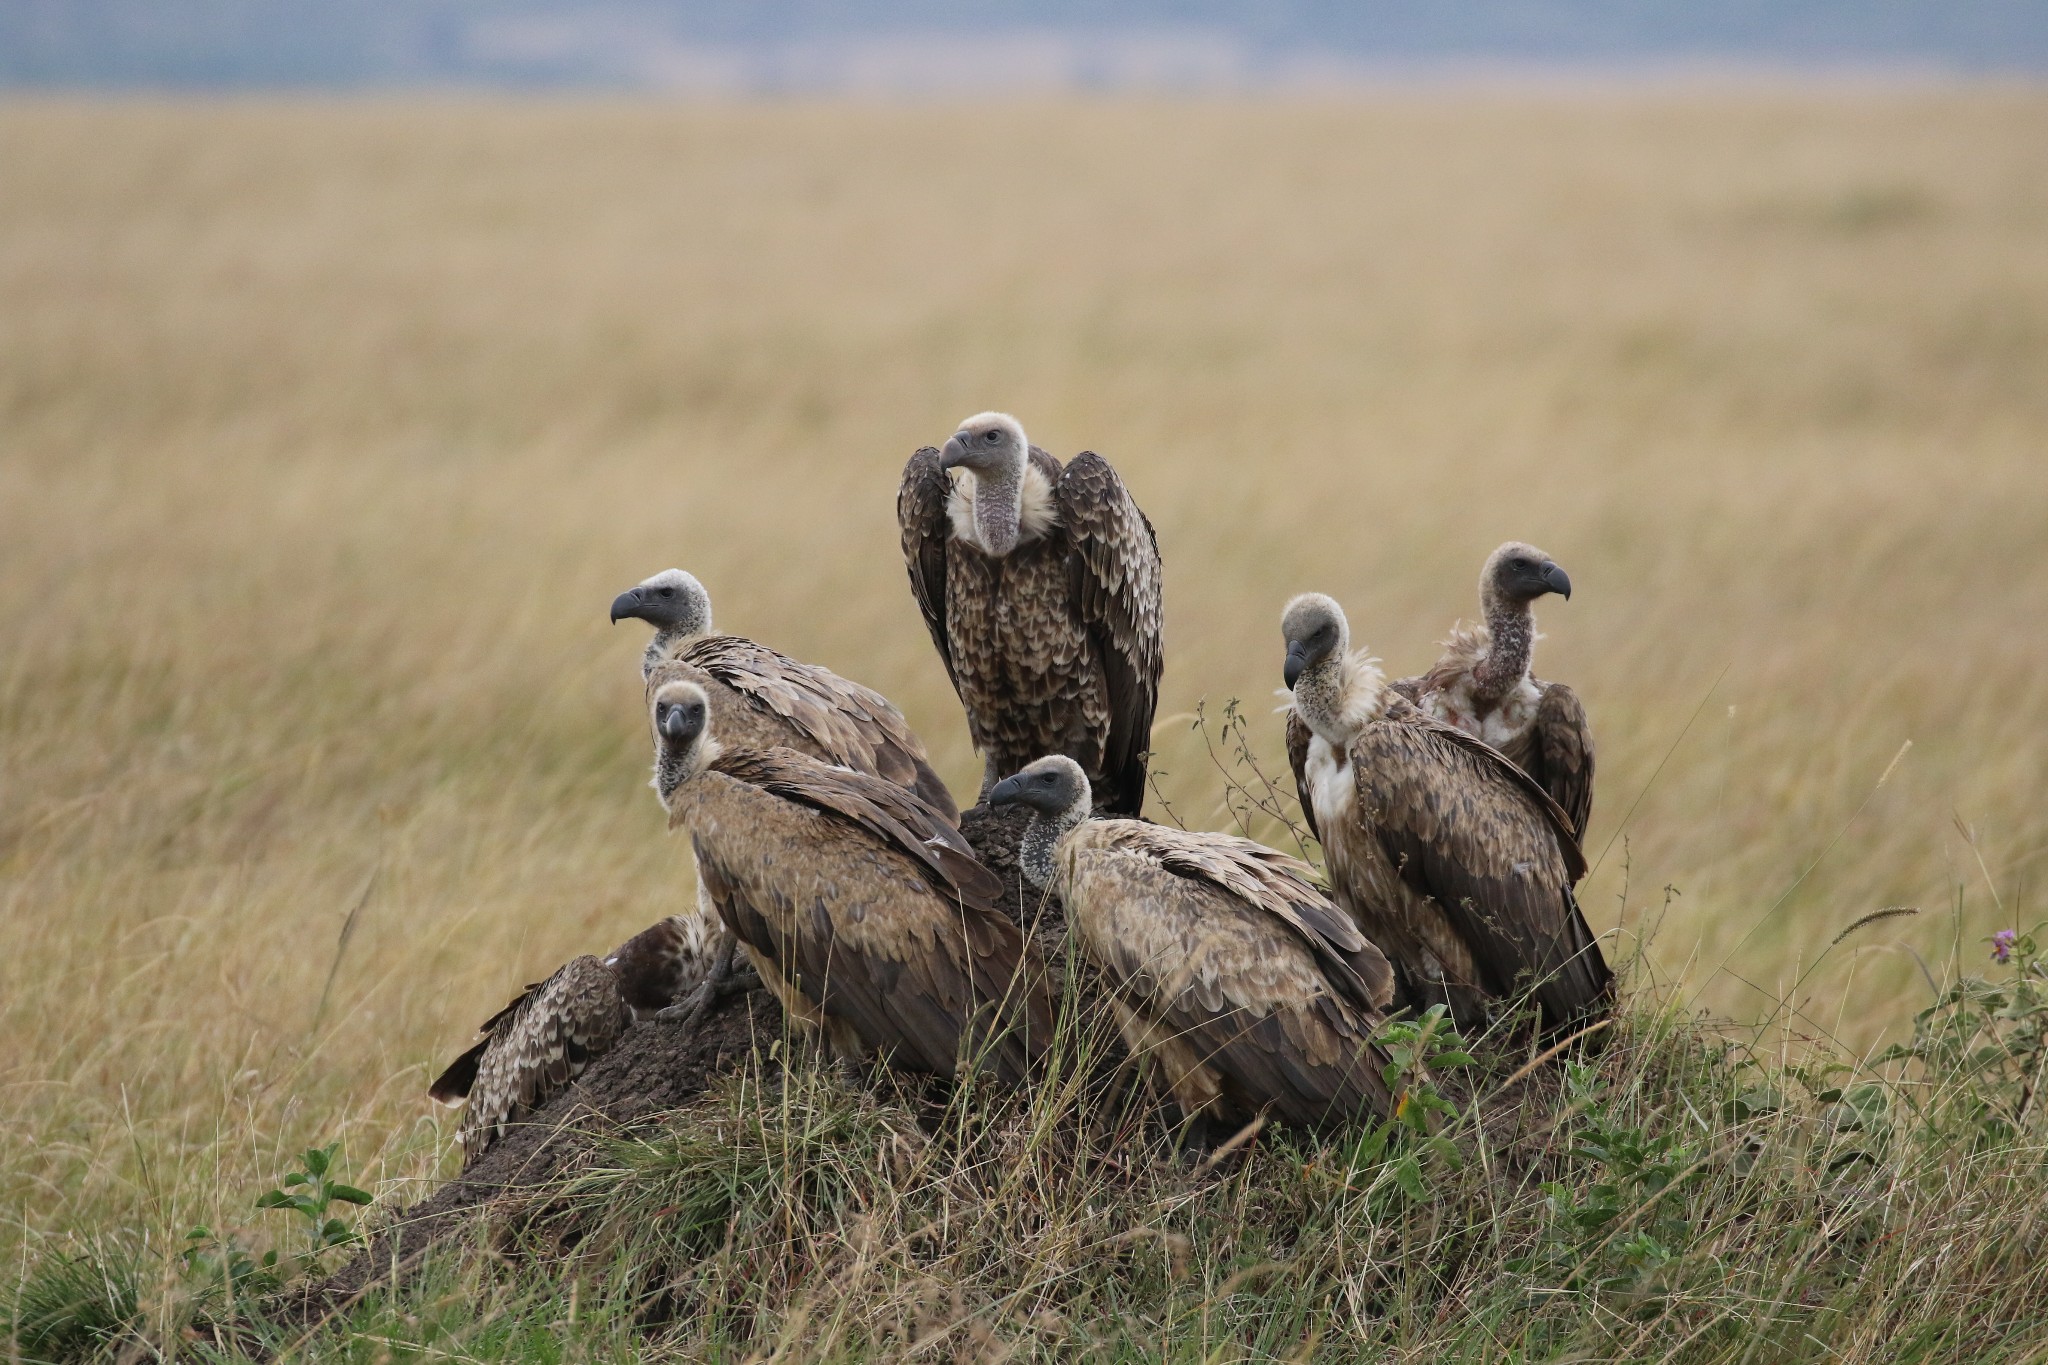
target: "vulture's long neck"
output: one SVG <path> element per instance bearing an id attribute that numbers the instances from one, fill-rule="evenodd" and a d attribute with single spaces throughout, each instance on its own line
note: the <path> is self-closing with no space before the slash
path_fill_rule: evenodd
<path id="1" fill-rule="evenodd" d="M 1527 601 L 1512 601 L 1491 595 L 1485 605 L 1489 641 L 1487 651 L 1473 668 L 1473 700 L 1483 706 L 1490 706 L 1501 701 L 1528 676 L 1535 635 L 1533 612 Z"/>
<path id="2" fill-rule="evenodd" d="M 693 775 L 693 754 L 690 750 L 665 742 L 660 748 L 656 760 L 653 784 L 664 809 L 670 809 L 677 790 Z"/>
<path id="3" fill-rule="evenodd" d="M 1051 888 L 1056 878 L 1056 851 L 1059 840 L 1089 818 L 1089 809 L 1083 804 L 1056 815 L 1035 813 L 1021 841 L 1019 849 L 1019 866 L 1028 880 L 1039 889 Z"/>
<path id="4" fill-rule="evenodd" d="M 985 473 L 974 473 L 974 519 L 977 535 L 985 552 L 994 557 L 1007 556 L 1020 541 L 1023 505 L 1024 466 L 1020 464 Z"/>
<path id="5" fill-rule="evenodd" d="M 1341 648 L 1301 673 L 1293 689 L 1294 705 L 1304 721 L 1315 734 L 1339 749 L 1347 748 L 1364 724 L 1378 718 L 1385 706 L 1387 694 L 1383 675 L 1373 660 L 1349 657 Z"/>

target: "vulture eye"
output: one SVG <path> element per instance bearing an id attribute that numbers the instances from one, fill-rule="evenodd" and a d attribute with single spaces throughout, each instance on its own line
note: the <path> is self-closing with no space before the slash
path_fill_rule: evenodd
<path id="1" fill-rule="evenodd" d="M 673 597 L 675 590 L 673 587 L 666 587 L 658 588 L 658 595 L 665 597 Z"/>
<path id="2" fill-rule="evenodd" d="M 984 440 L 990 444 L 997 444 L 1000 438 L 1000 432 L 992 430 L 984 434 Z"/>

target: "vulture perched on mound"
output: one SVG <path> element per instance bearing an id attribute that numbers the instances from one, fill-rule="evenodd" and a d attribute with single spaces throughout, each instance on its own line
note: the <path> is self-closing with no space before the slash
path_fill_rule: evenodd
<path id="1" fill-rule="evenodd" d="M 914 595 L 967 716 L 973 742 L 985 761 L 982 797 L 1003 777 L 1046 753 L 1064 754 L 1080 763 L 1108 813 L 1136 816 L 1143 802 L 1150 734 L 1161 670 L 1161 564 L 1153 530 L 1110 464 L 1094 453 L 1082 453 L 1066 465 L 1029 443 L 1017 419 L 998 412 L 969 418 L 941 449 L 926 447 L 914 454 L 904 472 L 897 502 L 903 549 Z"/>
<path id="2" fill-rule="evenodd" d="M 1222 834 L 1193 833 L 1131 819 L 1092 819 L 1089 781 L 1073 759 L 1056 755 L 1036 762 L 992 788 L 990 805 L 1019 804 L 1034 812 L 1018 856 L 1027 879 L 1059 896 L 1082 949 L 1101 970 L 1124 1038 L 1160 1089 L 1172 1095 L 1189 1119 L 1236 1126 L 1263 1112 L 1302 1127 L 1394 1111 L 1384 1072 L 1388 1059 L 1371 1039 L 1393 990 L 1393 972 L 1383 956 L 1314 884 L 1309 867 L 1252 841 Z"/>
<path id="3" fill-rule="evenodd" d="M 1426 674 L 1393 682 L 1390 686 L 1437 719 L 1478 738 L 1505 754 L 1543 787 L 1571 819 L 1575 834 L 1583 839 L 1592 806 L 1594 767 L 1593 743 L 1585 710 L 1571 687 L 1532 678 L 1530 668 L 1536 631 L 1531 603 L 1548 592 L 1570 598 L 1572 587 L 1568 575 L 1548 555 L 1524 542 L 1509 542 L 1497 548 L 1484 564 L 1479 585 L 1484 622 L 1474 628 L 1455 622 L 1438 661 Z"/>
<path id="4" fill-rule="evenodd" d="M 1293 693 L 1287 732 L 1290 760 L 1304 809 L 1324 849 L 1336 898 L 1395 963 L 1399 1003 L 1417 1009 L 1444 1002 L 1460 1029 L 1476 1033 L 1494 1022 L 1500 1001 L 1530 988 L 1547 1029 L 1576 1023 L 1605 1010 L 1611 998 L 1612 976 L 1572 894 L 1585 864 L 1568 817 L 1534 780 L 1487 744 L 1426 714 L 1387 685 L 1373 660 L 1349 652 L 1348 623 L 1333 599 L 1312 593 L 1290 601 L 1283 617 L 1286 683 Z"/>
<path id="5" fill-rule="evenodd" d="M 614 598 L 610 619 L 639 618 L 657 627 L 642 659 L 643 677 L 651 689 L 670 679 L 695 681 L 709 694 L 724 742 L 750 748 L 788 747 L 829 763 L 872 774 L 912 791 L 955 827 L 959 813 L 947 788 L 930 766 L 926 750 L 901 713 L 887 699 L 820 666 L 803 663 L 744 637 L 714 633 L 709 595 L 693 575 L 671 568 L 646 580 Z"/>
<path id="6" fill-rule="evenodd" d="M 673 679 L 656 686 L 649 704 L 656 748 L 656 787 L 675 827 L 689 827 L 701 884 L 724 925 L 745 944 L 760 976 L 793 1020 L 821 1031 L 844 1062 L 878 1054 L 899 1069 L 951 1077 L 963 1063 L 1020 1084 L 1052 1037 L 1053 1005 L 1038 952 L 999 908 L 1002 888 L 950 822 L 902 787 L 786 749 L 724 748 L 713 734 L 714 719 L 705 689 L 694 682 Z"/>
<path id="7" fill-rule="evenodd" d="M 454 1060 L 430 1087 L 430 1097 L 450 1106 L 469 1101 L 457 1134 L 467 1164 L 476 1160 L 507 1128 L 539 1109 L 566 1087 L 636 1021 L 669 1008 L 702 974 L 706 945 L 688 919 L 667 918 L 636 935 L 603 960 L 586 954 L 571 960 L 543 982 L 533 984 L 479 1027 L 480 1040 Z"/>

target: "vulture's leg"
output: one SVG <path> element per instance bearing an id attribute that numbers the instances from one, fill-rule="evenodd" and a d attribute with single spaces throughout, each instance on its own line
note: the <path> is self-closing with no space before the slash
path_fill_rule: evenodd
<path id="1" fill-rule="evenodd" d="M 704 980 L 684 998 L 657 1012 L 656 1018 L 666 1021 L 681 1020 L 685 1031 L 693 1031 L 713 1005 L 733 990 L 747 988 L 749 983 L 735 980 L 733 964 L 737 946 L 737 936 L 726 934 Z M 758 985 L 760 980 L 756 974 L 751 984 Z"/>

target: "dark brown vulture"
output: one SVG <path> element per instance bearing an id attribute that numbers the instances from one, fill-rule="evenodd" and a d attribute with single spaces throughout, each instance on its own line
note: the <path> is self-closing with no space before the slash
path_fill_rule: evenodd
<path id="1" fill-rule="evenodd" d="M 1108 812 L 1135 816 L 1142 807 L 1151 728 L 1161 670 L 1162 570 L 1154 531 L 1108 462 L 1085 452 L 1066 465 L 1029 443 L 1018 421 L 1002 413 L 985 413 L 968 419 L 943 447 L 919 449 L 904 471 L 897 502 L 903 549 L 913 592 L 968 718 L 970 735 L 985 764 L 982 796 L 1000 779 L 1044 754 L 1061 753 L 1080 762 Z"/>
<path id="2" fill-rule="evenodd" d="M 1585 865 L 1568 817 L 1532 778 L 1484 743 L 1425 714 L 1387 685 L 1374 661 L 1349 651 L 1348 626 L 1341 608 L 1328 597 L 1312 593 L 1290 601 L 1283 618 L 1286 684 L 1294 691 L 1287 725 L 1290 759 L 1305 812 L 1322 844 L 1333 891 L 1367 936 L 1388 954 L 1397 972 L 1397 1002 L 1416 1009 L 1446 1003 L 1461 1030 L 1480 1032 L 1495 1020 L 1500 1002 L 1530 987 L 1547 1029 L 1572 1024 L 1607 1009 L 1613 978 L 1572 894 Z"/>
<path id="3" fill-rule="evenodd" d="M 669 680 L 690 680 L 704 687 L 716 712 L 719 731 L 728 744 L 750 748 L 789 747 L 829 763 L 870 773 L 911 790 L 956 827 L 959 813 L 947 788 L 930 766 L 926 750 L 901 713 L 887 699 L 820 666 L 803 663 L 746 638 L 713 632 L 711 603 L 701 583 L 687 572 L 670 568 L 615 597 L 610 619 L 641 618 L 657 627 L 641 663 L 649 691 Z"/>
<path id="4" fill-rule="evenodd" d="M 672 1005 L 705 973 L 711 948 L 687 920 L 669 917 L 634 936 L 604 960 L 586 954 L 571 960 L 546 980 L 532 985 L 480 1026 L 481 1039 L 452 1062 L 430 1087 L 430 1097 L 446 1105 L 469 1102 L 458 1131 L 466 1164 L 477 1159 L 508 1128 L 545 1105 L 611 1045 L 627 1027 Z"/>
<path id="5" fill-rule="evenodd" d="M 1438 661 L 1426 674 L 1389 684 L 1437 719 L 1487 742 L 1532 776 L 1570 817 L 1575 833 L 1583 839 L 1593 800 L 1594 746 L 1585 710 L 1570 686 L 1532 678 L 1530 668 L 1536 633 L 1532 603 L 1549 592 L 1569 599 L 1573 588 L 1565 571 L 1539 549 L 1518 541 L 1501 545 L 1486 561 L 1479 582 L 1484 621 L 1476 627 L 1455 622 Z"/>
<path id="6" fill-rule="evenodd" d="M 726 927 L 745 945 L 764 982 L 794 1021 L 822 1031 L 836 1055 L 846 1062 L 877 1054 L 899 1069 L 951 1077 L 964 1063 L 1019 1084 L 1052 1037 L 1053 1006 L 1040 956 L 999 908 L 1002 886 L 950 823 L 902 787 L 789 750 L 725 748 L 713 736 L 710 704 L 701 685 L 672 680 L 657 687 L 649 705 L 657 753 L 656 786 L 670 812 L 670 828 L 689 827 L 701 882 Z"/>
<path id="7" fill-rule="evenodd" d="M 1019 804 L 1034 811 L 1018 855 L 1027 879 L 1059 896 L 1082 950 L 1103 973 L 1122 1034 L 1159 1089 L 1171 1095 L 1189 1118 L 1236 1125 L 1266 1111 L 1291 1124 L 1315 1126 L 1361 1115 L 1387 1117 L 1393 1108 L 1383 1071 L 1389 1060 L 1371 1039 L 1394 988 L 1389 962 L 1313 882 L 1309 867 L 1252 841 L 1222 834 L 1193 833 L 1131 819 L 1092 819 L 1090 786 L 1079 765 L 1062 755 L 1042 759 L 994 786 L 990 805 Z"/>

